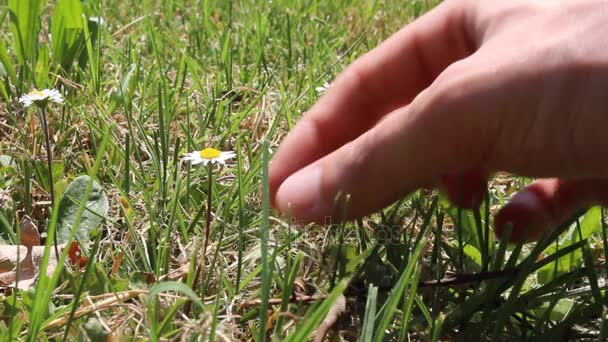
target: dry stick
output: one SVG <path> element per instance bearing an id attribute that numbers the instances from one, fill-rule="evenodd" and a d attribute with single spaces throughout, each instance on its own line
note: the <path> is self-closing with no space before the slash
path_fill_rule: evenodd
<path id="1" fill-rule="evenodd" d="M 498 271 L 494 271 L 477 273 L 470 273 L 456 274 L 452 277 L 442 278 L 444 279 L 425 281 L 420 281 L 418 287 L 430 287 L 447 286 L 460 285 L 498 278 L 514 275 L 519 272 L 519 268 L 511 268 Z"/>
<path id="2" fill-rule="evenodd" d="M 479 273 L 469 273 L 457 274 L 452 277 L 449 277 L 438 280 L 422 281 L 419 282 L 418 287 L 429 287 L 452 286 L 484 281 L 513 275 L 519 272 L 519 268 L 511 268 L 498 271 L 485 272 Z M 302 296 L 291 296 L 289 301 L 292 303 L 308 303 L 327 298 L 329 295 L 304 295 Z M 261 300 L 257 299 L 241 304 L 239 308 L 251 308 L 261 305 Z M 282 303 L 283 298 L 271 298 L 268 303 L 272 305 L 277 305 Z"/>

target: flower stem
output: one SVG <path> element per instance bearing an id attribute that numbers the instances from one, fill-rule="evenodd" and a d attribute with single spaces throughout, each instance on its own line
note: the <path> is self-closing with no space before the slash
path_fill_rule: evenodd
<path id="1" fill-rule="evenodd" d="M 54 184 L 52 166 L 52 151 L 50 145 L 50 140 L 49 133 L 46 116 L 46 106 L 40 106 L 39 109 L 40 109 L 39 114 L 40 112 L 41 121 L 44 134 L 47 158 L 48 179 L 50 185 L 50 189 L 51 211 L 55 208 Z M 55 233 L 53 239 L 55 254 L 58 261 L 59 259 L 59 254 L 57 242 L 57 237 Z M 49 211 L 49 217 L 51 216 Z"/>
<path id="2" fill-rule="evenodd" d="M 206 259 L 207 250 L 211 235 L 211 228 L 212 218 L 211 214 L 212 200 L 213 169 L 212 163 L 208 163 L 207 165 L 208 175 L 207 204 L 206 212 L 205 231 L 205 235 L 202 252 L 197 270 L 194 277 L 193 287 L 200 287 L 201 297 L 204 297 L 205 290 L 202 283 L 199 286 L 199 280 L 201 283 L 204 279 L 204 271 Z"/>

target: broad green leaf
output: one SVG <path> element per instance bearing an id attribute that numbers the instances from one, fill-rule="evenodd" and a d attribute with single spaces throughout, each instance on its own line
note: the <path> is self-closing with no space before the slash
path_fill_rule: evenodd
<path id="1" fill-rule="evenodd" d="M 17 163 L 15 162 L 14 158 L 8 155 L 0 155 L 0 166 L 9 166 L 15 168 L 17 167 Z"/>
<path id="2" fill-rule="evenodd" d="M 563 298 L 558 300 L 551 310 L 549 314 L 549 319 L 553 321 L 559 321 L 563 320 L 572 308 L 575 302 L 572 300 L 567 298 Z M 539 317 L 545 314 L 546 310 L 550 309 L 548 301 L 538 308 L 533 310 Z"/>
<path id="3" fill-rule="evenodd" d="M 133 75 L 136 68 L 136 64 L 131 64 L 120 80 L 120 87 L 113 90 L 111 97 L 111 111 L 115 110 L 119 104 L 124 104 L 126 99 L 130 98 L 131 90 L 131 80 Z"/>
<path id="4" fill-rule="evenodd" d="M 11 82 L 15 85 L 18 83 L 18 79 L 15 67 L 13 61 L 10 57 L 6 46 L 4 41 L 0 39 L 0 61 Z"/>
<path id="5" fill-rule="evenodd" d="M 482 262 L 482 258 L 481 254 L 478 249 L 471 245 L 466 245 L 463 249 L 464 253 L 472 260 L 478 265 L 481 266 Z"/>
<path id="6" fill-rule="evenodd" d="M 64 71 L 69 71 L 74 61 L 78 60 L 78 56 L 85 51 L 85 44 L 82 16 L 83 12 L 80 0 L 60 0 L 57 4 L 52 20 L 51 30 L 53 39 L 52 43 L 53 49 L 53 60 L 62 67 Z"/>
<path id="7" fill-rule="evenodd" d="M 336 244 L 329 247 L 328 256 L 329 261 L 331 265 L 336 265 L 339 271 L 341 276 L 347 276 L 356 270 L 357 266 L 358 258 L 358 253 L 357 246 L 350 244 L 346 244 L 340 245 Z"/>
<path id="8" fill-rule="evenodd" d="M 73 181 L 66 189 L 59 205 L 58 230 L 58 240 L 61 244 L 69 240 L 71 230 L 76 222 L 81 199 L 83 201 L 88 183 L 92 179 L 88 176 L 80 176 Z M 108 200 L 106 195 L 101 187 L 97 182 L 93 180 L 92 187 L 86 205 L 85 209 L 76 228 L 75 236 L 81 241 L 88 241 L 90 238 L 89 234 L 100 226 L 108 211 Z"/>
<path id="9" fill-rule="evenodd" d="M 149 292 L 147 301 L 149 306 L 153 302 L 155 297 L 159 294 L 163 292 L 168 292 L 170 291 L 179 292 L 185 295 L 195 304 L 202 309 L 204 307 L 202 302 L 199 297 L 195 294 L 193 290 L 183 283 L 172 281 L 162 282 L 155 285 Z"/>
<path id="10" fill-rule="evenodd" d="M 50 59 L 49 50 L 47 46 L 41 45 L 38 50 L 38 59 L 35 70 L 36 74 L 36 85 L 38 89 L 48 88 L 50 84 L 49 79 L 50 63 Z"/>
<path id="11" fill-rule="evenodd" d="M 49 177 L 48 168 L 46 161 L 36 160 L 34 164 L 34 172 L 35 178 L 38 182 L 41 187 L 49 193 L 51 188 Z M 64 168 L 64 163 L 60 161 L 52 161 L 52 176 L 55 183 L 60 180 L 63 174 Z"/>
<path id="12" fill-rule="evenodd" d="M 545 249 L 544 254 L 550 255 L 558 251 L 577 242 L 590 237 L 601 232 L 601 207 L 593 207 L 585 214 L 580 224 L 580 235 L 577 224 L 572 224 L 568 230 L 562 235 L 557 243 L 552 245 Z M 567 272 L 581 265 L 583 260 L 582 250 L 578 249 L 577 250 L 564 256 L 553 262 L 542 267 L 538 272 L 538 281 L 542 284 L 546 284 L 557 276 Z"/>
<path id="13" fill-rule="evenodd" d="M 35 56 L 38 40 L 38 36 L 40 29 L 40 15 L 46 2 L 42 0 L 8 0 L 9 10 L 9 14 L 11 22 L 11 27 L 14 38 L 15 46 L 15 50 L 20 63 L 23 67 L 27 62 L 32 63 L 36 60 Z"/>
<path id="14" fill-rule="evenodd" d="M 94 317 L 90 317 L 87 322 L 82 325 L 83 328 L 86 333 L 87 337 L 92 341 L 96 342 L 101 341 L 107 341 L 109 338 L 109 333 L 105 330 L 103 326 L 98 319 Z"/>

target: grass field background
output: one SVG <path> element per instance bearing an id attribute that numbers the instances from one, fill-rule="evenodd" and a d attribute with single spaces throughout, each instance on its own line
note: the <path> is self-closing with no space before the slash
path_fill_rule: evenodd
<path id="1" fill-rule="evenodd" d="M 36 286 L 18 290 L 6 283 L 0 290 L 0 340 L 221 340 L 307 340 L 388 341 L 600 339 L 606 334 L 606 223 L 604 209 L 593 208 L 564 224 L 557 232 L 536 244 L 509 246 L 493 239 L 491 214 L 530 180 L 501 175 L 491 183 L 487 202 L 474 212 L 453 208 L 439 193 L 424 191 L 412 194 L 377 215 L 342 225 L 300 225 L 268 207 L 267 161 L 291 127 L 324 91 L 323 87 L 350 62 L 435 5 L 437 1 L 300 1 L 292 0 L 258 1 L 179 0 L 147 1 L 10 0 L 0 2 L 0 239 L 5 246 L 22 245 L 21 216 L 28 215 L 43 234 L 44 255 L 37 267 Z M 46 112 L 53 162 L 50 182 L 44 131 L 35 108 L 25 108 L 16 100 L 33 89 L 56 88 L 65 96 L 65 105 L 49 104 Z M 190 166 L 179 156 L 208 147 L 237 152 L 225 167 Z M 88 261 L 83 268 L 68 263 L 63 267 L 53 266 L 55 235 L 70 243 L 75 237 Z M 101 218 L 85 206 L 94 196 L 107 197 L 108 209 Z M 79 199 L 68 196 L 70 185 L 81 175 L 89 175 Z M 78 215 L 65 230 L 66 209 L 59 200 L 74 203 Z M 83 217 L 103 222 L 89 232 L 83 225 Z"/>

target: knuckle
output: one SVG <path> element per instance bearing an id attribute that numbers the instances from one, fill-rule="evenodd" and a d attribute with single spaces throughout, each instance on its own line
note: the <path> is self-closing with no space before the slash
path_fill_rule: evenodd
<path id="1" fill-rule="evenodd" d="M 351 174 L 364 172 L 370 155 L 370 149 L 364 144 L 352 142 L 344 146 L 344 156 L 343 160 L 344 164 L 343 167 L 351 173 Z"/>

